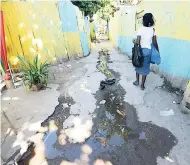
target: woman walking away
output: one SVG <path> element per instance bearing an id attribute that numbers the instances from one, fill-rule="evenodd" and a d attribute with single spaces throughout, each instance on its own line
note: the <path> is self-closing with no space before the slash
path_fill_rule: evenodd
<path id="1" fill-rule="evenodd" d="M 141 91 L 145 89 L 145 83 L 147 75 L 150 73 L 150 69 L 151 55 L 151 44 L 153 43 L 156 49 L 159 51 L 158 45 L 157 42 L 155 30 L 153 26 L 154 26 L 154 19 L 152 14 L 150 13 L 146 13 L 143 17 L 143 27 L 140 28 L 137 33 L 137 38 L 136 43 L 141 45 L 142 50 L 142 54 L 144 58 L 144 60 L 143 67 L 139 68 L 136 68 L 136 80 L 133 84 L 136 86 L 140 85 L 139 84 L 139 75 L 142 75 Z"/>

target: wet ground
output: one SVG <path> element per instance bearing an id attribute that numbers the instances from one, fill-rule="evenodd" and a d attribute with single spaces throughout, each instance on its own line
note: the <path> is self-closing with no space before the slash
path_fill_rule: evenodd
<path id="1" fill-rule="evenodd" d="M 174 161 L 169 158 L 171 149 L 178 144 L 178 138 L 173 135 L 171 131 L 154 123 L 152 118 L 145 122 L 139 120 L 137 108 L 139 108 L 136 103 L 132 104 L 134 100 L 138 101 L 139 97 L 137 99 L 126 101 L 126 96 L 130 91 L 124 88 L 122 82 L 122 76 L 118 69 L 113 69 L 115 66 L 111 64 L 118 61 L 112 61 L 111 55 L 110 55 L 103 58 L 105 67 L 112 77 L 116 79 L 116 83 L 112 85 L 106 85 L 105 89 L 102 90 L 98 88 L 99 84 L 96 84 L 96 88 L 93 87 L 85 88 L 85 93 L 90 92 L 86 89 L 91 89 L 92 100 L 90 95 L 84 95 L 76 90 L 73 95 L 68 91 L 67 95 L 61 95 L 59 98 L 59 104 L 55 108 L 55 112 L 41 125 L 44 127 L 48 127 L 49 132 L 38 132 L 39 136 L 37 141 L 34 140 L 35 144 L 31 148 L 18 163 L 19 165 L 30 164 L 69 165 L 129 165 L 154 165 L 158 164 L 157 157 L 168 160 L 168 164 Z M 93 74 L 105 74 L 94 82 L 94 83 L 101 82 L 98 80 L 105 80 L 107 75 L 100 68 L 102 58 L 98 55 L 91 61 L 91 65 L 95 65 L 96 69 L 85 72 L 86 77 L 89 77 L 88 82 L 92 84 L 94 79 Z M 87 108 L 95 108 L 92 110 L 84 111 L 81 109 L 82 103 L 86 105 Z M 81 104 L 79 98 L 83 96 L 86 100 L 81 100 Z M 156 87 L 167 89 L 164 85 Z M 150 104 L 145 106 L 147 107 L 151 108 Z M 76 107 L 75 105 L 81 105 Z M 152 111 L 154 108 L 152 105 Z M 79 94 L 79 96 L 74 96 Z"/>

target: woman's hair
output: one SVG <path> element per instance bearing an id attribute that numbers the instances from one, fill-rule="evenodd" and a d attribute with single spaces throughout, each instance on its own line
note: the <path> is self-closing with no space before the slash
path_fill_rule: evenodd
<path id="1" fill-rule="evenodd" d="M 146 27 L 150 27 L 154 25 L 155 24 L 153 15 L 150 13 L 146 13 L 143 17 L 143 25 Z"/>

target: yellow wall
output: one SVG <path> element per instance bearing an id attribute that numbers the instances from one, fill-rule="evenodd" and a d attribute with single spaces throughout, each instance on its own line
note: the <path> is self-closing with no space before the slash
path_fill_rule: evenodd
<path id="1" fill-rule="evenodd" d="M 120 23 L 118 19 L 119 13 L 120 12 L 116 12 L 114 15 L 116 16 L 112 17 L 109 23 L 109 38 L 113 41 L 117 40 L 116 39 L 116 35 L 117 37 L 119 33 L 119 23 Z"/>
<path id="2" fill-rule="evenodd" d="M 119 43 L 117 43 L 118 41 L 118 36 L 132 36 L 134 35 L 135 27 L 135 16 L 136 10 L 135 8 L 127 7 L 121 7 L 119 11 L 117 11 L 114 15 L 114 17 L 111 17 L 111 19 L 109 23 L 109 34 L 110 38 L 113 42 L 115 44 L 118 46 Z"/>
<path id="3" fill-rule="evenodd" d="M 137 7 L 137 12 L 144 10 L 143 14 L 149 12 L 153 14 L 155 18 L 156 22 L 155 26 L 158 36 L 164 37 L 168 37 L 185 40 L 190 40 L 190 0 L 169 0 L 165 1 L 161 0 L 154 1 L 156 0 L 143 0 Z"/>
<path id="4" fill-rule="evenodd" d="M 90 37 L 92 40 L 96 39 L 95 28 L 94 22 L 91 22 L 90 25 Z"/>
<path id="5" fill-rule="evenodd" d="M 23 55 L 31 59 L 34 55 L 39 54 L 41 61 L 49 60 L 49 62 L 53 62 L 66 58 L 74 56 L 82 56 L 83 54 L 79 33 L 79 31 L 73 32 L 74 31 L 68 32 L 70 31 L 64 32 L 62 29 L 62 24 L 68 22 L 61 22 L 59 13 L 58 4 L 57 0 L 55 1 L 36 1 L 38 2 L 26 1 L 28 2 L 20 1 L 11 2 L 9 1 L 5 2 L 1 2 L 1 7 L 3 12 L 5 25 L 5 31 L 7 51 L 7 55 L 12 68 L 16 68 L 18 64 L 18 59 L 15 57 L 18 55 Z M 79 30 L 84 28 L 84 18 L 78 9 L 76 7 L 77 13 L 81 15 L 80 20 L 79 26 Z"/>
<path id="6" fill-rule="evenodd" d="M 115 29 L 110 31 L 116 31 L 112 35 L 116 34 L 119 36 L 133 36 L 135 32 L 135 15 L 136 11 L 138 13 L 144 10 L 144 12 L 143 12 L 136 17 L 140 17 L 149 12 L 153 14 L 155 18 L 156 22 L 155 26 L 156 30 L 158 36 L 163 37 L 169 37 L 177 39 L 188 40 L 190 40 L 190 0 L 166 0 L 168 1 L 160 0 L 142 0 L 142 1 L 139 5 L 132 7 L 121 7 L 119 11 L 115 14 L 114 18 L 111 18 L 110 24 L 111 29 Z M 136 31 L 141 26 L 143 25 L 139 22 L 141 22 L 142 18 L 138 19 L 136 19 Z"/>
<path id="7" fill-rule="evenodd" d="M 124 36 L 122 35 L 128 36 L 134 33 L 135 27 L 135 14 L 136 10 L 133 8 L 128 7 L 126 8 L 122 8 L 120 12 L 119 20 L 120 24 L 120 31 L 119 35 Z"/>
<path id="8" fill-rule="evenodd" d="M 81 57 L 83 53 L 82 50 L 80 39 L 79 33 L 77 32 L 65 32 L 64 35 L 64 37 L 66 41 L 65 44 L 66 42 L 66 47 L 68 54 L 69 58 L 72 58 L 73 56 L 77 56 Z"/>

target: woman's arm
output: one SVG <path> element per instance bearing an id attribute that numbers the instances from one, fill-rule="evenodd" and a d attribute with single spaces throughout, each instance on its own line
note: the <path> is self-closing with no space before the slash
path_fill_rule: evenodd
<path id="1" fill-rule="evenodd" d="M 158 46 L 156 34 L 154 37 L 153 35 L 152 41 L 155 47 L 158 51 L 159 53 L 159 47 Z"/>

